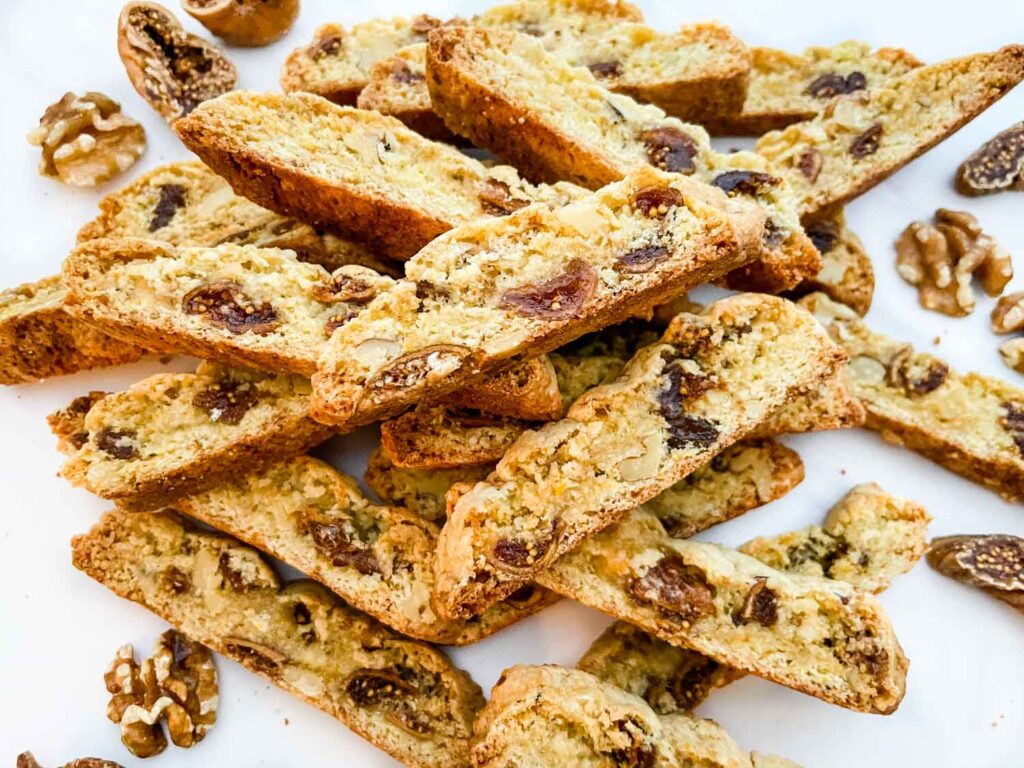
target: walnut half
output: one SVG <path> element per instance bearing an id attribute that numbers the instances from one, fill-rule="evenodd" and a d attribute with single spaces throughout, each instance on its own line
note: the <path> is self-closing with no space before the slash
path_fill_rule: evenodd
<path id="1" fill-rule="evenodd" d="M 122 647 L 104 675 L 104 683 L 112 696 L 107 708 L 107 717 L 120 726 L 122 743 L 134 756 L 144 758 L 158 754 L 166 748 L 167 741 L 159 721 L 165 720 L 170 740 L 179 747 L 189 747 L 201 740 L 216 721 L 218 698 L 217 673 L 210 650 L 173 630 L 168 630 L 157 640 L 152 657 L 137 664 L 131 644 Z"/>
<path id="2" fill-rule="evenodd" d="M 89 757 L 69 761 L 61 768 L 124 768 L 118 763 L 99 758 Z M 31 752 L 26 752 L 19 754 L 16 760 L 16 768 L 42 768 Z"/>
<path id="3" fill-rule="evenodd" d="M 991 315 L 991 329 L 998 334 L 1007 334 L 1024 329 L 1024 292 L 1015 292 L 1001 297 Z M 1004 363 L 1009 367 L 1024 374 L 1024 337 L 1016 337 L 1001 344 L 999 348 L 1000 355 Z"/>
<path id="4" fill-rule="evenodd" d="M 921 306 L 955 318 L 969 315 L 974 308 L 973 278 L 977 277 L 982 288 L 988 296 L 999 296 L 1012 278 L 1013 272 L 1011 257 L 994 239 L 984 233 L 975 217 L 968 213 L 946 209 L 937 209 L 933 224 L 919 221 L 911 223 L 901 234 L 896 243 L 897 271 L 905 281 L 917 287 Z"/>
<path id="5" fill-rule="evenodd" d="M 69 91 L 57 102 L 47 107 L 37 126 L 26 136 L 32 145 L 42 147 L 42 156 L 39 168 L 40 174 L 75 186 L 92 187 L 112 179 L 127 170 L 142 156 L 146 148 L 146 136 L 143 127 L 136 121 L 122 114 L 120 105 L 102 93 L 89 91 L 80 97 Z"/>

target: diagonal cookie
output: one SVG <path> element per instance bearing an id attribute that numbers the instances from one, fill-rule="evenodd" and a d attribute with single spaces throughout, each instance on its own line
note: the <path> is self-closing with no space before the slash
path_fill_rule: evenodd
<path id="1" fill-rule="evenodd" d="M 449 489 L 456 483 L 475 483 L 484 479 L 494 466 L 477 466 L 446 470 L 419 470 L 396 467 L 382 448 L 378 447 L 370 456 L 364 476 L 364 480 L 374 493 L 386 503 L 402 506 L 424 518 L 442 524 L 446 514 L 445 498 Z"/>
<path id="2" fill-rule="evenodd" d="M 72 539 L 72 564 L 119 596 L 141 604 L 198 642 L 239 663 L 288 692 L 316 706 L 403 763 L 414 766 L 463 768 L 467 761 L 473 718 L 484 703 L 480 688 L 438 649 L 403 637 L 341 603 L 320 586 L 306 580 L 284 584 L 259 553 L 224 536 L 191 528 L 172 514 L 109 511 L 91 531 Z"/>
<path id="3" fill-rule="evenodd" d="M 430 243 L 406 265 L 406 278 L 378 297 L 330 338 L 313 379 L 315 417 L 346 428 L 395 415 L 415 402 L 437 398 L 517 359 L 544 353 L 586 333 L 620 321 L 748 261 L 759 243 L 763 220 L 757 208 L 684 177 L 647 168 L 563 208 L 534 205 L 504 217 L 466 224 Z"/>
<path id="4" fill-rule="evenodd" d="M 405 635 L 434 643 L 460 645 L 476 642 L 553 603 L 557 598 L 545 590 L 531 586 L 472 621 L 444 622 L 431 606 L 434 555 L 439 531 L 436 525 L 405 509 L 375 505 L 365 498 L 354 481 L 323 462 L 302 455 L 230 481 L 199 494 L 176 501 L 175 508 L 274 557 L 318 581 L 353 606 Z"/>
<path id="5" fill-rule="evenodd" d="M 812 312 L 849 356 L 845 374 L 854 393 L 861 401 L 867 413 L 865 426 L 880 433 L 885 440 L 906 447 L 960 475 L 995 490 L 1009 500 L 1024 497 L 1024 390 L 999 380 L 973 373 L 961 374 L 951 370 L 945 362 L 925 353 L 916 353 L 910 345 L 873 332 L 854 311 L 817 292 L 801 300 L 800 304 Z"/>
<path id="6" fill-rule="evenodd" d="M 879 592 L 888 587 L 893 578 L 910 570 L 922 556 L 926 545 L 926 530 L 931 518 L 920 505 L 887 494 L 874 483 L 854 487 L 830 511 L 823 526 L 815 526 L 769 538 L 758 538 L 740 547 L 741 551 L 783 572 L 839 579 L 868 591 Z M 659 714 L 691 709 L 701 703 L 710 692 L 744 675 L 693 650 L 672 645 L 624 621 L 616 621 L 594 642 L 579 662 L 579 667 L 610 683 L 644 698 Z"/>
<path id="7" fill-rule="evenodd" d="M 568 64 L 547 52 L 538 41 L 511 32 L 448 26 L 431 33 L 427 49 L 427 83 L 434 109 L 454 132 L 508 160 L 529 177 L 552 182 L 564 180 L 595 188 L 619 179 L 639 168 L 654 167 L 685 174 L 725 190 L 729 194 L 752 198 L 764 209 L 767 219 L 761 258 L 728 278 L 729 286 L 775 293 L 817 273 L 821 257 L 800 226 L 796 196 L 763 159 L 751 153 L 720 154 L 714 151 L 704 129 L 667 116 L 661 109 L 606 90 L 592 73 Z"/>
<path id="8" fill-rule="evenodd" d="M 491 477 L 460 495 L 450 493 L 448 521 L 440 538 L 437 561 L 437 608 L 444 616 L 471 616 L 530 580 L 547 565 L 620 516 L 686 477 L 789 401 L 833 374 L 844 358 L 809 315 L 788 302 L 771 296 L 747 294 L 726 298 L 712 305 L 704 315 L 678 315 L 660 342 L 638 351 L 615 382 L 592 390 L 575 402 L 564 419 L 523 435 L 506 454 Z"/>
<path id="9" fill-rule="evenodd" d="M 463 223 L 487 216 L 505 215 L 535 201 L 558 204 L 580 197 L 582 191 L 571 185 L 535 186 L 522 181 L 515 170 L 506 166 L 487 167 L 450 146 L 428 140 L 391 118 L 372 112 L 337 106 L 311 94 L 298 93 L 289 95 L 236 91 L 205 103 L 173 126 L 184 143 L 240 194 L 279 213 L 311 223 L 331 226 L 374 247 L 377 252 L 392 258 L 407 259 L 440 234 Z"/>
<path id="10" fill-rule="evenodd" d="M 824 209 L 843 203 L 867 191 L 976 117 L 1024 79 L 1024 46 L 1012 45 L 990 53 L 983 53 L 913 69 L 883 87 L 836 97 L 814 118 L 762 136 L 755 149 L 787 179 L 798 198 L 801 216 L 811 217 L 821 214 Z"/>

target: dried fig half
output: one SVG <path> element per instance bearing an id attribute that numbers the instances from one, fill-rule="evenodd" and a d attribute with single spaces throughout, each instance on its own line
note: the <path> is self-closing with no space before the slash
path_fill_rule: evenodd
<path id="1" fill-rule="evenodd" d="M 959 167 L 956 178 L 956 188 L 962 195 L 975 196 L 1007 190 L 1024 191 L 1024 120 L 1001 132 L 984 144 L 967 158 Z"/>
<path id="2" fill-rule="evenodd" d="M 235 67 L 216 46 L 184 30 L 170 11 L 156 3 L 134 2 L 125 5 L 118 20 L 118 51 L 132 85 L 139 94 L 170 123 L 188 114 L 204 101 L 221 95 L 236 88 L 237 74 Z"/>
<path id="3" fill-rule="evenodd" d="M 680 556 L 673 553 L 666 555 L 657 563 L 648 569 L 644 575 L 633 580 L 628 587 L 630 594 L 639 601 L 653 604 L 663 612 L 676 616 L 687 625 L 707 616 L 713 616 L 716 612 L 714 601 L 716 591 L 707 581 L 704 573 L 699 569 L 686 563 Z"/>
<path id="4" fill-rule="evenodd" d="M 246 47 L 258 47 L 267 45 L 281 38 L 290 30 L 298 15 L 300 6 L 299 0 L 182 0 L 182 8 L 215 35 L 231 45 Z"/>
<path id="5" fill-rule="evenodd" d="M 933 568 L 944 575 L 981 589 L 991 595 L 1007 602 L 1019 610 L 1024 611 L 1024 539 L 1015 536 L 1000 534 L 985 535 L 960 535 L 941 537 L 933 540 L 926 555 L 926 559 Z"/>
<path id="6" fill-rule="evenodd" d="M 596 291 L 598 278 L 597 273 L 591 265 L 581 259 L 574 259 L 567 266 L 563 273 L 544 282 L 506 291 L 501 299 L 501 306 L 521 316 L 549 320 L 558 320 L 575 317 Z"/>

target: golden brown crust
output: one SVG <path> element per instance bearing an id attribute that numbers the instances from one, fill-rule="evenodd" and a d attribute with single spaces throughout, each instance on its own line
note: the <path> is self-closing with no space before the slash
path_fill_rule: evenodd
<path id="1" fill-rule="evenodd" d="M 136 362 L 147 352 L 137 344 L 117 339 L 67 313 L 63 306 L 66 293 L 57 275 L 0 292 L 0 384 L 9 385 L 31 382 L 91 369 Z"/>
<path id="2" fill-rule="evenodd" d="M 234 660 L 288 692 L 316 706 L 403 763 L 424 768 L 463 768 L 466 763 L 473 718 L 484 703 L 480 688 L 441 652 L 421 642 L 406 639 L 350 608 L 310 581 L 284 584 L 257 552 L 226 537 L 189 528 L 173 514 L 108 512 L 91 531 L 72 540 L 72 564 L 120 596 L 144 606 L 198 642 Z M 395 679 L 402 681 L 394 699 L 365 694 L 375 683 L 390 682 L 393 689 Z"/>
<path id="3" fill-rule="evenodd" d="M 495 464 L 520 435 L 532 426 L 528 422 L 491 416 L 442 406 L 421 406 L 397 417 L 381 423 L 381 445 L 395 466 L 406 469 L 438 470 L 491 465 Z"/>
<path id="4" fill-rule="evenodd" d="M 499 415 L 514 419 L 542 421 L 558 418 L 563 414 L 564 408 L 557 377 L 548 355 L 540 355 L 520 363 L 447 396 L 444 401 L 445 405 L 479 410 L 485 413 Z"/>

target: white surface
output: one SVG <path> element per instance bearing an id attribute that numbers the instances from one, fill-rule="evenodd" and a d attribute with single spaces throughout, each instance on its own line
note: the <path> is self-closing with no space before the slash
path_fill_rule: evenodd
<path id="1" fill-rule="evenodd" d="M 60 461 L 43 416 L 90 389 L 116 390 L 160 368 L 188 369 L 186 359 L 78 375 L 40 385 L 0 389 L 0 484 L 4 509 L 0 526 L 0 762 L 11 764 L 17 752 L 31 748 L 45 766 L 90 754 L 138 766 L 119 743 L 117 729 L 103 716 L 107 698 L 101 677 L 117 646 L 129 641 L 145 653 L 165 625 L 144 610 L 117 598 L 70 567 L 68 538 L 90 526 L 107 505 L 55 477 Z M 1024 618 L 1000 603 L 936 575 L 922 563 L 882 597 L 910 660 L 907 696 L 898 712 L 888 718 L 848 712 L 751 677 L 712 696 L 699 713 L 717 718 L 743 746 L 787 756 L 805 766 L 904 766 L 1004 768 L 1024 765 Z M 188 155 L 166 126 L 131 89 L 115 52 L 116 0 L 0 0 L 0 94 L 3 244 L 0 248 L 0 285 L 12 285 L 57 271 L 79 226 L 95 214 L 99 198 L 147 169 Z M 1024 272 L 1023 194 L 1006 194 L 976 201 L 958 197 L 949 183 L 958 162 L 984 140 L 1024 115 L 1022 87 L 952 138 L 849 207 L 847 217 L 875 260 L 877 287 L 871 325 L 927 349 L 938 335 L 938 351 L 960 370 L 974 369 L 1024 384 L 1021 377 L 1001 365 L 987 324 L 992 301 L 981 297 L 974 316 L 956 321 L 918 309 L 914 291 L 895 276 L 891 243 L 903 226 L 942 205 L 970 209 L 1011 252 Z M 840 4 L 640 0 L 650 23 L 669 30 L 685 20 L 720 18 L 750 43 L 794 49 L 856 37 L 881 45 L 904 46 L 928 62 L 1024 40 L 1024 11 L 1017 0 L 919 4 L 862 0 Z M 872 481 L 925 504 L 935 518 L 931 534 L 1002 532 L 1024 535 L 1024 510 L 905 451 L 886 445 L 870 432 L 802 436 L 786 441 L 802 453 L 808 479 L 786 498 L 704 534 L 727 545 L 821 521 L 829 505 L 855 483 Z M 268 685 L 229 661 L 220 660 L 222 703 L 217 725 L 203 743 L 189 752 L 172 747 L 148 764 L 162 768 L 191 765 L 252 766 L 391 766 L 393 762 L 327 716 Z M 68 90 L 103 90 L 146 126 L 150 143 L 147 155 L 128 175 L 99 191 L 77 191 L 36 176 L 38 152 L 23 139 L 46 106 Z M 519 662 L 573 664 L 606 622 L 598 614 L 566 602 L 485 642 L 452 654 L 487 691 L 504 667 Z M 308 41 L 316 24 L 336 20 L 351 24 L 379 14 L 469 14 L 483 5 L 467 2 L 381 0 L 371 5 L 308 0 L 289 37 L 266 50 L 231 51 L 244 87 L 276 89 L 278 69 L 290 49 Z M 328 455 L 348 471 L 360 473 L 368 439 L 333 443 Z M 201 27 L 185 16 L 186 27 L 201 33 Z M 1024 288 L 1023 276 L 1010 289 Z"/>

